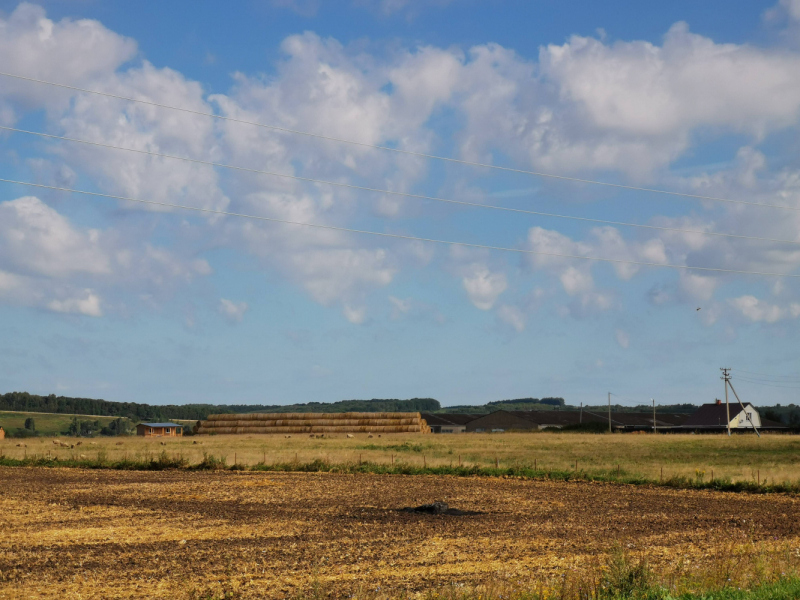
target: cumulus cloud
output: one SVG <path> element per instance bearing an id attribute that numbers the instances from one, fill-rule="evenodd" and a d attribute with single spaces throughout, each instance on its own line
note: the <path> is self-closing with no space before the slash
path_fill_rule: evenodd
<path id="1" fill-rule="evenodd" d="M 745 134 L 756 144 L 769 132 L 796 125 L 800 108 L 800 55 L 747 45 L 719 44 L 676 23 L 659 43 L 606 40 L 575 36 L 563 44 L 544 46 L 533 60 L 494 43 L 463 50 L 428 47 L 394 48 L 380 55 L 310 33 L 286 37 L 276 72 L 268 78 L 236 73 L 229 92 L 207 96 L 201 85 L 178 72 L 138 59 L 136 43 L 91 20 L 49 20 L 42 8 L 24 3 L 1 22 L 0 57 L 9 70 L 163 103 L 342 138 L 430 153 L 442 142 L 429 121 L 441 111 L 449 111 L 466 125 L 455 135 L 461 157 L 491 162 L 497 148 L 518 164 L 562 173 L 612 169 L 637 179 L 659 177 L 679 188 L 722 197 L 745 193 L 759 201 L 800 206 L 800 171 L 790 166 L 772 173 L 765 157 L 752 145 L 742 147 L 730 169 L 679 178 L 662 170 L 691 146 L 694 132 Z M 373 290 L 389 286 L 401 270 L 429 263 L 434 253 L 420 244 L 381 244 L 347 233 L 225 219 L 190 225 L 176 217 L 168 224 L 152 214 L 137 233 L 124 227 L 80 228 L 36 198 L 0 204 L 0 293 L 13 301 L 58 310 L 100 315 L 115 310 L 109 296 L 120 287 L 148 296 L 212 272 L 199 255 L 205 247 L 226 246 L 256 257 L 263 269 L 277 272 L 323 306 L 337 306 L 350 322 L 364 323 L 366 298 Z M 8 81 L 0 92 L 0 119 L 11 122 L 28 111 L 46 109 L 46 125 L 57 133 L 129 147 L 282 172 L 407 191 L 428 180 L 428 162 L 421 159 L 298 136 L 95 96 Z M 415 215 L 414 202 L 241 173 L 220 174 L 206 166 L 51 142 L 48 159 L 33 159 L 28 165 L 44 179 L 75 181 L 84 176 L 102 189 L 129 196 L 245 212 L 301 222 L 347 226 L 369 211 L 390 220 Z M 800 252 L 796 247 L 673 232 L 637 237 L 610 227 L 594 227 L 582 240 L 536 226 L 529 230 L 523 247 L 536 251 L 646 262 L 787 272 L 800 266 Z M 525 258 L 527 269 L 549 272 L 568 297 L 567 313 L 580 316 L 618 307 L 617 295 L 598 282 L 595 263 L 542 255 Z M 733 205 L 710 216 L 654 217 L 653 224 L 710 231 L 748 231 L 771 237 L 800 240 L 800 212 L 777 214 Z M 445 265 L 477 309 L 491 310 L 508 286 L 504 265 L 472 254 Z M 657 286 L 649 297 L 656 306 L 671 301 L 714 302 L 723 278 L 686 272 L 675 284 Z M 525 309 L 502 304 L 496 317 L 517 330 L 524 325 Z M 618 263 L 611 266 L 619 280 L 629 281 L 642 271 L 640 266 Z M 417 2 L 369 2 L 384 12 L 409 11 Z M 169 248 L 145 242 L 158 223 L 172 240 Z M 314 9 L 316 2 L 275 1 L 298 10 Z M 792 17 L 796 2 L 782 0 L 779 7 Z M 455 189 L 470 189 L 468 181 L 447 183 Z M 398 298 L 391 315 L 406 314 Z"/>
<path id="2" fill-rule="evenodd" d="M 5 71 L 43 80 L 62 82 L 79 87 L 84 87 L 104 78 L 135 56 L 138 48 L 135 41 L 110 31 L 97 21 L 84 19 L 77 20 L 65 19 L 55 22 L 47 18 L 43 7 L 28 3 L 22 3 L 5 19 L 0 19 L 0 53 Z M 5 78 L 0 93 L 0 111 L 4 124 L 12 123 L 20 109 L 37 109 L 43 107 L 53 110 L 65 108 L 71 94 L 38 84 Z"/>
<path id="3" fill-rule="evenodd" d="M 241 302 L 236 302 L 228 299 L 222 298 L 219 305 L 219 311 L 230 323 L 237 323 L 242 321 L 245 314 L 249 307 L 248 303 L 243 301 Z"/>
<path id="4" fill-rule="evenodd" d="M 26 273 L 58 278 L 66 278 L 75 273 L 108 274 L 111 270 L 110 258 L 101 250 L 101 231 L 94 229 L 81 231 L 72 226 L 67 219 L 35 197 L 29 196 L 6 202 L 0 203 L 0 262 L 4 267 Z"/>
<path id="5" fill-rule="evenodd" d="M 498 298 L 508 287 L 507 280 L 505 274 L 501 272 L 492 272 L 485 265 L 475 264 L 470 266 L 469 273 L 462 278 L 462 284 L 470 300 L 475 307 L 481 310 L 490 310 L 493 306 Z"/>
<path id="6" fill-rule="evenodd" d="M 168 250 L 137 239 L 128 239 L 117 229 L 88 229 L 75 226 L 71 221 L 36 197 L 28 196 L 0 203 L 0 298 L 18 304 L 41 307 L 58 312 L 69 312 L 95 316 L 102 316 L 102 294 L 132 288 L 145 296 L 159 293 L 167 289 L 211 272 L 210 266 L 204 259 L 180 257 Z"/>
<path id="7" fill-rule="evenodd" d="M 783 307 L 776 304 L 771 304 L 752 295 L 747 295 L 735 298 L 729 300 L 730 305 L 738 311 L 743 316 L 747 319 L 753 322 L 761 322 L 771 324 L 787 318 L 796 318 L 800 317 L 800 303 L 793 303 L 788 306 Z"/>

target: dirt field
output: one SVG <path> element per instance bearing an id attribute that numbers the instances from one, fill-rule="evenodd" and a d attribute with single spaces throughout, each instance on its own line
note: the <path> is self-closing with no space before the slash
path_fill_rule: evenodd
<path id="1" fill-rule="evenodd" d="M 209 597 L 210 592 L 234 591 L 244 597 L 291 597 L 316 586 L 335 594 L 381 589 L 380 594 L 500 580 L 517 584 L 548 580 L 591 563 L 617 541 L 631 552 L 646 554 L 657 569 L 700 569 L 754 550 L 800 556 L 800 503 L 796 497 L 670 490 L 609 484 L 539 482 L 507 479 L 231 472 L 129 472 L 62 469 L 4 468 L 0 470 L 0 598 L 74 598 Z M 441 499 L 467 514 L 455 515 L 419 515 L 398 510 Z"/>

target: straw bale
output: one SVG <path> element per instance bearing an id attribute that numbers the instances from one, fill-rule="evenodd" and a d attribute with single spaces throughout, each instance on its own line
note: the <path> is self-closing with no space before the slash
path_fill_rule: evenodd
<path id="1" fill-rule="evenodd" d="M 335 427 L 325 426 L 308 426 L 304 427 L 292 426 L 270 427 L 202 427 L 198 429 L 198 434 L 230 434 L 234 433 L 243 434 L 267 434 L 320 433 L 416 433 L 421 431 L 418 426 L 409 425 L 396 427 L 386 426 L 377 427 L 361 426 Z"/>
<path id="2" fill-rule="evenodd" d="M 204 420 L 218 422 L 239 421 L 292 420 L 334 420 L 393 419 L 421 419 L 420 413 L 399 412 L 395 413 L 378 413 L 351 412 L 347 413 L 256 413 L 234 414 L 216 414 L 210 415 Z"/>

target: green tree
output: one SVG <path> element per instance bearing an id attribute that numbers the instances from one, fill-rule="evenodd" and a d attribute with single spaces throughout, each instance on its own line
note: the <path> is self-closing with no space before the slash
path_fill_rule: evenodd
<path id="1" fill-rule="evenodd" d="M 28 417 L 25 421 L 24 425 L 25 429 L 31 431 L 35 431 L 35 422 L 33 418 L 32 417 Z"/>

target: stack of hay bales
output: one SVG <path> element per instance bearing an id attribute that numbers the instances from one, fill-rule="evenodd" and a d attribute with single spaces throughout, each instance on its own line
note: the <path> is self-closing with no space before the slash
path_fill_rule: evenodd
<path id="1" fill-rule="evenodd" d="M 226 414 L 209 415 L 206 420 L 198 421 L 195 433 L 202 434 L 282 434 L 305 433 L 430 433 L 430 429 L 420 413 L 272 413 Z"/>

